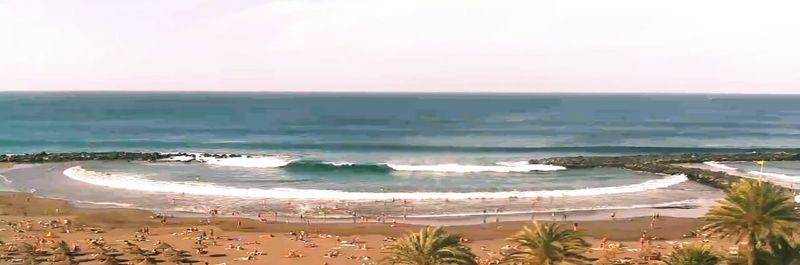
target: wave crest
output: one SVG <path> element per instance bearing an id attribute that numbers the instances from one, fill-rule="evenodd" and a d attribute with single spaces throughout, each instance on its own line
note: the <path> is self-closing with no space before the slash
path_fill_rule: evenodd
<path id="1" fill-rule="evenodd" d="M 800 176 L 792 176 L 783 174 L 766 172 L 754 171 L 749 171 L 748 174 L 749 174 L 771 178 L 772 178 L 784 181 L 796 183 L 800 183 Z"/>
<path id="2" fill-rule="evenodd" d="M 727 165 L 717 162 L 713 161 L 709 161 L 707 162 L 703 162 L 703 164 L 704 164 L 711 167 L 724 170 L 737 170 L 737 168 L 731 167 Z"/>
<path id="3" fill-rule="evenodd" d="M 500 162 L 495 165 L 472 165 L 450 164 L 420 165 L 387 164 L 387 166 L 395 170 L 402 171 L 423 171 L 449 173 L 466 173 L 489 172 L 497 172 L 501 173 L 518 172 L 545 171 L 565 170 L 565 167 L 559 166 L 540 164 L 530 164 L 526 161 L 522 161 L 518 162 Z"/>
<path id="4" fill-rule="evenodd" d="M 254 156 L 244 155 L 240 156 L 218 155 L 207 156 L 199 153 L 189 153 L 191 154 L 174 155 L 164 160 L 166 161 L 181 162 L 186 162 L 197 161 L 213 165 L 237 167 L 260 168 L 276 168 L 285 166 L 294 161 L 288 157 L 278 156 Z"/>
<path id="5" fill-rule="evenodd" d="M 576 196 L 595 196 L 609 194 L 640 192 L 655 189 L 665 188 L 688 180 L 685 175 L 673 175 L 636 184 L 608 187 L 567 190 L 521 191 L 489 192 L 351 192 L 335 190 L 279 188 L 267 189 L 226 187 L 208 183 L 156 181 L 129 174 L 109 174 L 87 170 L 78 165 L 65 170 L 63 174 L 74 180 L 90 184 L 112 188 L 153 192 L 176 193 L 182 193 L 194 195 L 219 196 L 249 198 L 293 199 L 302 200 L 388 200 L 392 199 L 421 200 L 440 200 L 495 199 Z"/>
<path id="6" fill-rule="evenodd" d="M 252 156 L 206 155 L 197 153 L 173 155 L 163 161 L 180 162 L 190 162 L 195 161 L 214 165 L 238 167 L 263 168 L 283 168 L 288 170 L 303 171 L 347 170 L 349 171 L 383 173 L 393 171 L 419 171 L 445 173 L 467 173 L 490 172 L 506 173 L 515 172 L 549 171 L 564 170 L 566 167 L 541 164 L 531 164 L 527 161 L 499 162 L 492 165 L 465 165 L 452 163 L 446 164 L 419 165 L 386 163 L 382 164 L 361 164 L 349 162 L 336 162 L 312 160 L 294 160 L 285 156 Z"/>

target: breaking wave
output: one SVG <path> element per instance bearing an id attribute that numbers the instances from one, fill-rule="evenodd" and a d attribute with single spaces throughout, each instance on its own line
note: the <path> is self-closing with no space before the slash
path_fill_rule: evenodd
<path id="1" fill-rule="evenodd" d="M 731 167 L 727 165 L 718 162 L 712 161 L 702 163 L 704 164 L 711 167 L 724 170 L 737 170 L 737 168 Z"/>
<path id="2" fill-rule="evenodd" d="M 794 176 L 776 173 L 765 172 L 755 171 L 749 171 L 748 174 L 749 174 L 771 178 L 780 180 L 790 182 L 800 183 L 800 176 Z"/>
<path id="3" fill-rule="evenodd" d="M 336 162 L 313 160 L 298 160 L 285 156 L 245 156 L 211 155 L 207 156 L 203 154 L 185 154 L 176 155 L 164 160 L 175 162 L 200 162 L 213 165 L 237 167 L 264 168 L 280 168 L 293 171 L 308 171 L 312 172 L 333 171 L 384 173 L 395 171 L 419 171 L 445 173 L 466 173 L 489 172 L 507 173 L 512 172 L 553 171 L 566 169 L 565 167 L 540 164 L 531 164 L 527 161 L 505 162 L 499 162 L 492 165 L 478 165 L 444 164 L 421 165 L 382 163 L 368 163 Z"/>
<path id="4" fill-rule="evenodd" d="M 565 167 L 541 164 L 529 164 L 528 161 L 522 161 L 518 162 L 500 162 L 493 165 L 472 165 L 450 164 L 420 165 L 412 165 L 386 164 L 392 169 L 400 171 L 424 171 L 450 173 L 464 173 L 487 172 L 498 172 L 502 173 L 517 172 L 546 171 L 553 171 L 566 169 Z"/>
<path id="5" fill-rule="evenodd" d="M 153 192 L 180 193 L 195 195 L 218 196 L 249 198 L 297 199 L 302 200 L 385 200 L 396 199 L 419 200 L 440 200 L 495 199 L 576 196 L 596 196 L 600 195 L 639 192 L 655 189 L 665 188 L 688 180 L 685 175 L 673 175 L 636 184 L 608 187 L 565 190 L 519 191 L 487 192 L 351 192 L 335 190 L 279 188 L 268 189 L 248 188 L 238 188 L 190 181 L 184 182 L 175 182 L 151 180 L 134 174 L 97 172 L 85 169 L 80 166 L 75 166 L 65 170 L 63 174 L 74 180 L 90 184 L 112 188 Z"/>

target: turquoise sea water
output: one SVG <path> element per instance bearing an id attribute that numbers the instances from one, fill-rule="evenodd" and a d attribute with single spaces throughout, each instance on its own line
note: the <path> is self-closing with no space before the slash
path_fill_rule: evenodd
<path id="1" fill-rule="evenodd" d="M 800 96 L 615 95 L 551 95 L 317 94 L 225 93 L 0 93 L 0 152 L 11 153 L 50 151 L 87 151 L 110 150 L 149 151 L 207 151 L 261 153 L 293 153 L 342 158 L 368 153 L 360 159 L 428 156 L 432 153 L 452 155 L 451 160 L 467 154 L 531 157 L 561 153 L 620 153 L 700 151 L 733 148 L 797 148 L 800 144 Z"/>
<path id="2" fill-rule="evenodd" d="M 720 194 L 675 178 L 613 169 L 561 170 L 543 165 L 526 165 L 527 159 L 569 155 L 605 155 L 657 153 L 718 152 L 800 148 L 800 96 L 612 95 L 346 94 L 214 93 L 0 93 L 0 153 L 95 151 L 140 151 L 238 153 L 255 155 L 252 159 L 217 161 L 205 163 L 79 163 L 24 173 L 20 170 L 3 173 L 13 182 L 4 184 L 18 190 L 36 189 L 42 195 L 85 201 L 113 202 L 155 208 L 176 194 L 227 199 L 223 204 L 252 209 L 260 199 L 312 198 L 317 200 L 351 198 L 459 198 L 467 196 L 497 198 L 511 194 L 529 199 L 564 196 L 549 208 L 628 207 L 714 198 Z M 460 209 L 431 205 L 419 208 L 423 214 L 451 213 Z M 99 187 L 119 191 L 114 193 L 77 194 L 73 190 Z M 528 209 L 528 202 L 514 203 L 494 201 L 493 206 Z M 25 178 L 21 175 L 41 175 L 43 170 L 56 181 Z M 194 203 L 183 205 L 177 206 L 202 211 L 212 206 Z M 139 193 L 161 198 L 155 202 L 136 199 Z M 77 165 L 68 179 L 60 172 Z"/>

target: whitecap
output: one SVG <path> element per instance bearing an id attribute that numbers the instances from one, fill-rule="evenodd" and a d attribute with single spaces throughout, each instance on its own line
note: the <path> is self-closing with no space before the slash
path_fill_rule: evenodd
<path id="1" fill-rule="evenodd" d="M 799 183 L 800 183 L 800 176 L 792 176 L 783 174 L 766 172 L 754 171 L 750 171 L 747 173 L 754 175 L 781 180 L 790 182 Z"/>
<path id="2" fill-rule="evenodd" d="M 684 182 L 688 180 L 685 175 L 673 175 L 658 179 L 649 180 L 641 183 L 628 185 L 607 187 L 565 190 L 521 191 L 487 192 L 353 192 L 334 190 L 279 188 L 268 189 L 248 188 L 241 188 L 222 186 L 211 183 L 189 182 L 174 182 L 150 180 L 137 175 L 118 173 L 106 173 L 87 170 L 78 165 L 67 169 L 63 172 L 68 178 L 90 184 L 112 188 L 153 192 L 181 193 L 196 195 L 220 196 L 246 198 L 265 198 L 311 200 L 388 200 L 392 199 L 423 200 L 447 200 L 524 198 L 574 196 L 595 196 L 609 194 L 629 193 L 664 188 Z"/>
<path id="3" fill-rule="evenodd" d="M 162 160 L 164 161 L 175 162 L 182 162 L 197 161 L 212 165 L 235 167 L 264 168 L 276 168 L 285 166 L 293 161 L 293 160 L 287 157 L 279 156 L 258 156 L 250 155 L 234 156 L 224 155 L 206 156 L 200 153 L 188 153 L 186 154 L 167 154 L 171 156 Z"/>
<path id="4" fill-rule="evenodd" d="M 334 162 L 326 161 L 328 162 L 323 162 L 321 163 L 326 164 L 338 167 L 345 166 L 354 166 L 355 164 L 356 163 L 348 162 Z"/>
<path id="5" fill-rule="evenodd" d="M 529 164 L 528 161 L 520 161 L 516 162 L 499 162 L 494 165 L 473 165 L 451 164 L 418 165 L 386 164 L 391 168 L 398 171 L 423 171 L 449 173 L 465 173 L 488 172 L 497 172 L 501 173 L 518 172 L 545 171 L 550 171 L 565 170 L 565 167 L 552 165 L 540 164 Z"/>
<path id="6" fill-rule="evenodd" d="M 729 171 L 733 170 L 737 170 L 737 168 L 731 167 L 727 165 L 718 162 L 712 161 L 702 163 L 704 164 L 711 167 L 724 170 L 729 170 Z"/>

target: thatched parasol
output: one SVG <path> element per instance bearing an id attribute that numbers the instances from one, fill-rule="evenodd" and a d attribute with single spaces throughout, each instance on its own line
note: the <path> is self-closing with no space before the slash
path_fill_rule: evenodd
<path id="1" fill-rule="evenodd" d="M 136 265 L 156 265 L 152 260 L 148 259 L 145 259 L 135 264 Z"/>
<path id="2" fill-rule="evenodd" d="M 131 254 L 136 254 L 141 255 L 145 253 L 141 248 L 137 247 L 133 247 L 127 250 Z"/>
<path id="3" fill-rule="evenodd" d="M 173 247 L 171 245 L 164 242 L 159 243 L 161 244 L 156 245 L 154 249 L 156 250 L 160 250 L 173 249 Z"/>
<path id="4" fill-rule="evenodd" d="M 175 249 L 169 248 L 167 249 L 163 249 L 165 250 L 161 253 L 165 256 L 170 256 L 178 254 L 178 253 Z"/>
<path id="5" fill-rule="evenodd" d="M 93 259 L 97 260 L 101 260 L 114 259 L 114 257 L 106 254 L 107 253 L 98 253 L 93 255 L 92 254 Z"/>
<path id="6" fill-rule="evenodd" d="M 179 255 L 174 255 L 169 257 L 168 256 L 168 261 L 175 262 L 173 263 L 178 263 L 182 261 L 183 261 L 183 257 L 182 257 Z"/>
<path id="7" fill-rule="evenodd" d="M 56 262 L 59 261 L 63 261 L 68 260 L 68 257 L 64 254 L 55 254 L 49 259 L 48 260 Z"/>
<path id="8" fill-rule="evenodd" d="M 119 261 L 115 260 L 117 259 L 110 258 L 108 259 L 106 259 L 101 262 L 100 265 L 119 265 Z"/>

